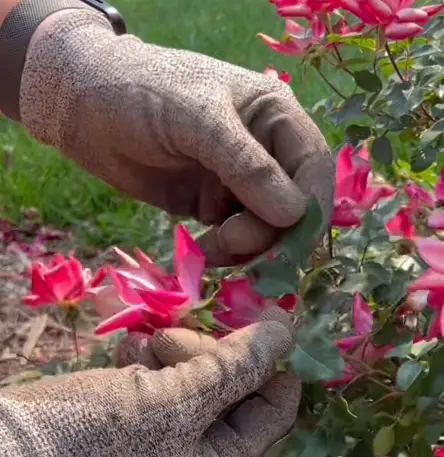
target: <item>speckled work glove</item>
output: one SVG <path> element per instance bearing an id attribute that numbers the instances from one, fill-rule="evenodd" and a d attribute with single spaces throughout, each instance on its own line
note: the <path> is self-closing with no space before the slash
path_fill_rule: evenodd
<path id="1" fill-rule="evenodd" d="M 334 188 L 334 166 L 322 134 L 297 102 L 290 88 L 278 80 L 196 53 L 146 44 L 132 35 L 115 36 L 108 22 L 100 13 L 86 9 L 71 9 L 54 14 L 40 26 L 29 46 L 20 90 L 20 110 L 23 123 L 35 138 L 60 149 L 84 168 L 133 196 L 178 215 L 190 216 L 217 227 L 202 243 L 210 263 L 224 264 L 237 263 L 245 256 L 262 252 L 278 238 L 277 228 L 287 227 L 297 222 L 304 212 L 307 195 L 315 195 L 323 207 L 326 224 L 330 221 Z M 220 226 L 231 216 L 242 211 L 244 207 L 250 210 L 231 219 L 219 230 Z"/>
<path id="2" fill-rule="evenodd" d="M 170 329 L 158 333 L 150 340 L 141 335 L 132 335 L 121 345 L 118 356 L 120 366 L 133 361 L 150 368 L 134 365 L 119 369 L 96 370 L 40 381 L 30 385 L 0 390 L 0 456 L 5 457 L 99 457 L 259 457 L 270 446 L 288 432 L 295 420 L 299 403 L 300 383 L 293 375 L 283 374 L 271 378 L 275 362 L 291 345 L 291 324 L 282 310 L 270 309 L 264 319 L 271 319 L 240 330 L 217 342 L 206 336 L 202 337 L 187 329 Z M 251 395 L 234 408 L 228 408 L 247 396 Z M 161 368 L 162 362 L 172 366 Z"/>

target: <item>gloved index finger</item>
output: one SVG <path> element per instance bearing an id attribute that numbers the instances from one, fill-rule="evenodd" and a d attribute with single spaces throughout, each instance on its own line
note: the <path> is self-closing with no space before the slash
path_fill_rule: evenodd
<path id="1" fill-rule="evenodd" d="M 202 164 L 216 173 L 224 185 L 228 187 L 242 204 L 261 219 L 274 227 L 285 228 L 295 224 L 305 212 L 306 198 L 291 178 L 279 164 L 248 131 L 239 119 L 235 120 L 230 119 L 225 128 L 219 132 L 217 146 L 207 153 L 201 153 L 199 157 Z"/>
<path id="2" fill-rule="evenodd" d="M 275 361 L 285 353 L 291 346 L 292 338 L 289 331 L 282 323 L 274 321 L 268 321 L 249 326 L 244 329 L 235 332 L 219 341 L 214 351 L 192 359 L 186 363 L 179 364 L 174 368 L 166 367 L 155 375 L 162 379 L 156 380 L 170 396 L 167 406 L 172 417 L 176 417 L 181 423 L 181 429 L 183 433 L 190 432 L 201 433 L 230 405 L 235 403 L 264 385 L 270 378 L 274 371 Z"/>

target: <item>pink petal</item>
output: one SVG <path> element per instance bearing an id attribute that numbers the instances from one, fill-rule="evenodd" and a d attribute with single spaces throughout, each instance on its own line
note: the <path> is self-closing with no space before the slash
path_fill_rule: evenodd
<path id="1" fill-rule="evenodd" d="M 143 323 L 143 315 L 141 307 L 128 307 L 123 310 L 112 316 L 99 324 L 96 328 L 94 333 L 97 335 L 101 335 L 121 328 L 125 328 L 134 326 L 138 324 Z"/>
<path id="2" fill-rule="evenodd" d="M 368 186 L 360 203 L 360 207 L 365 210 L 369 210 L 373 208 L 373 207 L 380 199 L 389 197 L 396 193 L 396 189 L 389 185 L 379 185 L 377 186 Z"/>
<path id="3" fill-rule="evenodd" d="M 179 284 L 175 278 L 153 262 L 151 259 L 138 248 L 135 248 L 134 251 L 141 268 L 145 271 L 145 275 L 149 278 L 150 282 L 157 288 L 161 288 L 162 287 L 169 290 L 181 291 Z"/>
<path id="4" fill-rule="evenodd" d="M 294 38 L 287 36 L 285 41 L 279 41 L 272 38 L 267 35 L 258 32 L 257 37 L 259 38 L 271 49 L 282 54 L 287 55 L 300 55 L 304 53 L 306 49 L 311 43 L 311 39 L 300 39 Z"/>
<path id="5" fill-rule="evenodd" d="M 431 339 L 436 337 L 438 338 L 444 335 L 444 307 L 441 307 L 436 313 L 433 320 L 431 325 L 427 336 Z"/>
<path id="6" fill-rule="evenodd" d="M 95 303 L 95 307 L 97 314 L 101 317 L 106 319 L 114 315 L 127 308 L 127 307 L 119 297 L 117 293 L 116 288 L 112 286 L 103 286 L 93 289 L 89 289 L 87 295 L 93 299 Z"/>
<path id="7" fill-rule="evenodd" d="M 107 271 L 105 266 L 101 266 L 96 272 L 92 278 L 87 282 L 86 286 L 87 290 L 89 288 L 94 288 L 98 286 L 106 277 L 107 275 Z"/>
<path id="8" fill-rule="evenodd" d="M 359 150 L 356 155 L 358 157 L 363 160 L 367 162 L 369 161 L 369 153 L 368 149 L 366 145 L 363 145 Z"/>
<path id="9" fill-rule="evenodd" d="M 440 12 L 444 9 L 444 4 L 434 4 L 430 5 L 427 5 L 420 8 L 422 10 L 426 12 L 429 18 L 439 13 Z"/>
<path id="10" fill-rule="evenodd" d="M 349 349 L 357 345 L 363 341 L 363 335 L 354 335 L 356 336 L 352 336 L 343 338 L 336 340 L 335 344 L 341 353 L 348 353 Z"/>
<path id="11" fill-rule="evenodd" d="M 411 221 L 411 210 L 406 207 L 401 207 L 395 215 L 390 219 L 386 222 L 385 227 L 387 232 L 393 235 L 397 235 L 401 236 L 405 238 L 412 238 L 415 234 L 415 227 Z"/>
<path id="12" fill-rule="evenodd" d="M 281 308 L 286 311 L 292 311 L 295 307 L 296 306 L 298 301 L 298 297 L 297 294 L 286 294 L 277 300 L 277 305 Z"/>
<path id="13" fill-rule="evenodd" d="M 43 276 L 45 268 L 42 264 L 38 263 L 33 263 L 31 266 L 31 290 L 32 296 L 36 297 L 40 297 L 40 304 L 48 304 L 55 303 L 57 300 L 52 291 L 48 286 Z"/>
<path id="14" fill-rule="evenodd" d="M 339 151 L 336 158 L 336 183 L 344 181 L 349 175 L 353 169 L 352 160 L 353 146 L 349 144 L 345 144 Z"/>
<path id="15" fill-rule="evenodd" d="M 279 79 L 280 80 L 285 83 L 288 84 L 291 82 L 291 78 L 289 73 L 285 71 L 281 71 L 283 72 L 280 72 L 278 77 Z"/>
<path id="16" fill-rule="evenodd" d="M 355 292 L 353 302 L 353 325 L 355 330 L 357 334 L 364 335 L 370 333 L 372 329 L 373 325 L 373 319 L 372 312 L 367 302 L 363 298 L 359 292 Z"/>
<path id="17" fill-rule="evenodd" d="M 282 17 L 300 17 L 305 18 L 309 20 L 313 17 L 312 9 L 304 5 L 293 5 L 291 6 L 285 6 L 277 8 L 277 14 Z"/>
<path id="18" fill-rule="evenodd" d="M 123 267 L 130 268 L 139 268 L 139 264 L 130 256 L 118 248 L 114 246 L 113 250 L 118 256 L 121 263 Z"/>
<path id="19" fill-rule="evenodd" d="M 272 66 L 268 66 L 264 71 L 264 75 L 269 76 L 274 78 L 279 79 L 279 75 L 277 71 Z"/>
<path id="20" fill-rule="evenodd" d="M 202 276 L 205 266 L 205 257 L 198 246 L 183 225 L 178 224 L 175 228 L 174 266 L 179 283 L 183 290 L 189 297 L 192 303 L 197 303 L 200 299 L 200 285 Z"/>
<path id="21" fill-rule="evenodd" d="M 316 15 L 312 20 L 311 22 L 312 36 L 314 42 L 318 42 L 319 40 L 325 36 L 326 30 L 324 25 L 321 21 Z"/>
<path id="22" fill-rule="evenodd" d="M 65 261 L 63 264 L 59 264 L 44 273 L 44 280 L 49 290 L 51 290 L 57 302 L 61 303 L 62 302 L 71 299 L 71 293 L 77 286 L 78 278 L 74 278 L 72 269 L 69 261 Z M 79 279 L 83 282 L 83 278 Z"/>
<path id="23" fill-rule="evenodd" d="M 360 215 L 360 211 L 353 204 L 346 200 L 340 201 L 335 203 L 332 219 L 332 225 L 338 227 L 348 227 L 359 226 L 361 222 Z"/>
<path id="24" fill-rule="evenodd" d="M 423 203 L 431 207 L 435 207 L 435 203 L 434 199 L 430 193 L 423 189 L 415 183 L 411 182 L 405 186 L 405 192 L 409 200 L 409 206 L 413 208 L 417 208 L 422 203 Z"/>
<path id="25" fill-rule="evenodd" d="M 444 305 L 444 286 L 441 290 L 433 291 L 428 292 L 427 301 L 428 305 L 433 309 L 438 310 Z"/>
<path id="26" fill-rule="evenodd" d="M 257 321 L 265 306 L 261 296 L 255 292 L 247 278 L 232 278 L 221 280 L 221 288 L 214 299 L 229 309 L 218 308 L 213 311 L 214 315 L 219 321 L 233 329 L 241 328 Z"/>
<path id="27" fill-rule="evenodd" d="M 410 22 L 419 23 L 417 24 L 423 23 L 423 24 L 427 22 L 429 18 L 427 12 L 421 9 L 417 8 L 406 8 L 399 11 L 396 15 L 397 21 L 403 23 Z"/>
<path id="28" fill-rule="evenodd" d="M 415 23 L 397 23 L 393 22 L 384 28 L 384 32 L 387 39 L 396 40 L 402 40 L 408 38 L 413 37 L 423 32 L 423 28 Z"/>
<path id="29" fill-rule="evenodd" d="M 428 218 L 428 227 L 432 229 L 439 230 L 444 230 L 444 208 L 440 208 L 432 211 L 431 215 Z"/>
<path id="30" fill-rule="evenodd" d="M 431 268 L 435 270 L 439 273 L 444 274 L 444 242 L 437 240 L 433 238 L 418 238 L 416 241 L 417 248 L 419 253 L 422 258 Z"/>
<path id="31" fill-rule="evenodd" d="M 110 278 L 116 290 L 118 296 L 126 305 L 131 306 L 140 307 L 144 305 L 144 302 L 138 293 L 134 290 L 132 286 L 131 277 L 126 276 L 126 271 L 117 270 L 112 267 L 110 265 L 108 269 Z"/>
<path id="32" fill-rule="evenodd" d="M 440 175 L 434 189 L 435 195 L 438 200 L 440 200 L 444 201 L 444 167 L 442 167 L 440 173 Z"/>
<path id="33" fill-rule="evenodd" d="M 393 12 L 386 3 L 382 0 L 367 0 L 367 3 L 369 7 L 378 19 L 383 21 L 389 19 L 393 16 Z"/>
<path id="34" fill-rule="evenodd" d="M 296 22 L 291 20 L 287 20 L 286 19 L 285 24 L 284 34 L 290 35 L 294 37 L 301 38 L 306 38 L 307 36 L 307 30 L 299 24 Z"/>
<path id="35" fill-rule="evenodd" d="M 431 268 L 429 268 L 419 277 L 409 284 L 408 289 L 410 292 L 421 291 L 425 290 L 438 292 L 439 291 L 444 291 L 444 274 L 441 273 Z"/>
<path id="36" fill-rule="evenodd" d="M 148 289 L 139 289 L 136 287 L 134 289 L 148 306 L 154 310 L 159 309 L 163 311 L 168 312 L 177 308 L 189 301 L 189 297 L 186 293 L 154 289 L 146 290 Z"/>
<path id="37" fill-rule="evenodd" d="M 32 295 L 28 295 L 21 297 L 21 301 L 22 303 L 31 307 L 35 307 L 43 305 L 54 304 L 56 304 L 54 300 L 49 301 L 45 299 L 40 295 L 34 295 L 30 294 Z"/>
<path id="38" fill-rule="evenodd" d="M 341 0 L 340 3 L 343 9 L 350 12 L 364 22 L 368 24 L 377 24 L 378 22 L 372 9 L 368 8 L 364 8 L 361 2 L 357 0 Z"/>
<path id="39" fill-rule="evenodd" d="M 358 203 L 360 203 L 364 198 L 367 190 L 368 180 L 371 169 L 371 167 L 369 163 L 363 161 L 358 164 L 355 164 L 352 172 L 348 174 L 348 176 L 341 180 L 336 182 L 335 199 L 348 198 Z"/>
<path id="40" fill-rule="evenodd" d="M 48 269 L 50 269 L 59 265 L 60 265 L 64 264 L 66 260 L 63 254 L 59 253 L 56 253 L 50 260 L 48 263 L 47 268 Z"/>
<path id="41" fill-rule="evenodd" d="M 68 263 L 69 268 L 71 277 L 72 285 L 71 289 L 66 296 L 66 300 L 78 300 L 82 299 L 85 295 L 86 291 L 86 287 L 84 277 L 84 271 L 82 265 L 79 260 L 75 257 L 73 253 L 70 253 Z"/>

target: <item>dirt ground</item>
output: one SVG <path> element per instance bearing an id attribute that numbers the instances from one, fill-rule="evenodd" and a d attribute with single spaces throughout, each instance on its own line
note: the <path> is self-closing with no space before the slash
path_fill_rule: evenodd
<path id="1" fill-rule="evenodd" d="M 23 380 L 33 376 L 33 372 L 48 364 L 52 359 L 71 361 L 76 357 L 73 343 L 72 330 L 65 324 L 63 311 L 55 306 L 40 307 L 36 309 L 28 307 L 20 302 L 21 297 L 29 292 L 30 281 L 24 274 L 27 270 L 22 258 L 9 250 L 7 243 L 1 243 L 0 248 L 0 386 Z M 94 343 L 105 343 L 105 339 L 94 337 L 93 330 L 99 320 L 91 303 L 82 306 L 76 332 L 78 345 L 83 356 L 87 357 L 90 350 Z M 111 251 L 100 253 L 92 258 L 84 259 L 80 258 L 84 266 L 93 268 L 105 262 L 114 263 L 116 260 Z M 75 242 L 71 239 L 51 241 L 49 248 L 50 252 L 62 252 L 66 254 L 75 247 Z"/>

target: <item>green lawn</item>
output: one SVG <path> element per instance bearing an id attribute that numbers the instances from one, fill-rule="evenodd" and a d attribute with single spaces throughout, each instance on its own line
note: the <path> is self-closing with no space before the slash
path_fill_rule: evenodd
<path id="1" fill-rule="evenodd" d="M 78 169 L 73 163 L 60 157 L 56 151 L 42 147 L 26 135 L 21 128 L 5 120 L 0 120 L 0 146 L 4 156 L 0 170 L 0 214 L 18 220 L 21 207 L 37 206 L 46 222 L 61 226 L 72 226 L 81 239 L 96 245 L 108 245 L 116 243 L 129 246 L 134 245 L 146 247 L 157 241 L 159 231 L 156 224 L 158 211 L 144 204 L 128 200 L 102 182 Z M 241 0 L 228 2 L 219 0 L 113 0 L 113 4 L 120 9 L 125 18 L 130 31 L 147 41 L 158 44 L 194 50 L 256 70 L 261 71 L 270 63 L 281 69 L 285 69 L 291 73 L 295 92 L 303 105 L 309 107 L 322 96 L 328 95 L 323 85 L 314 74 L 304 75 L 296 59 L 279 55 L 267 49 L 254 35 L 260 31 L 277 37 L 282 33 L 283 21 L 276 16 L 273 7 L 265 0 Z M 324 131 L 328 138 L 331 132 Z"/>

